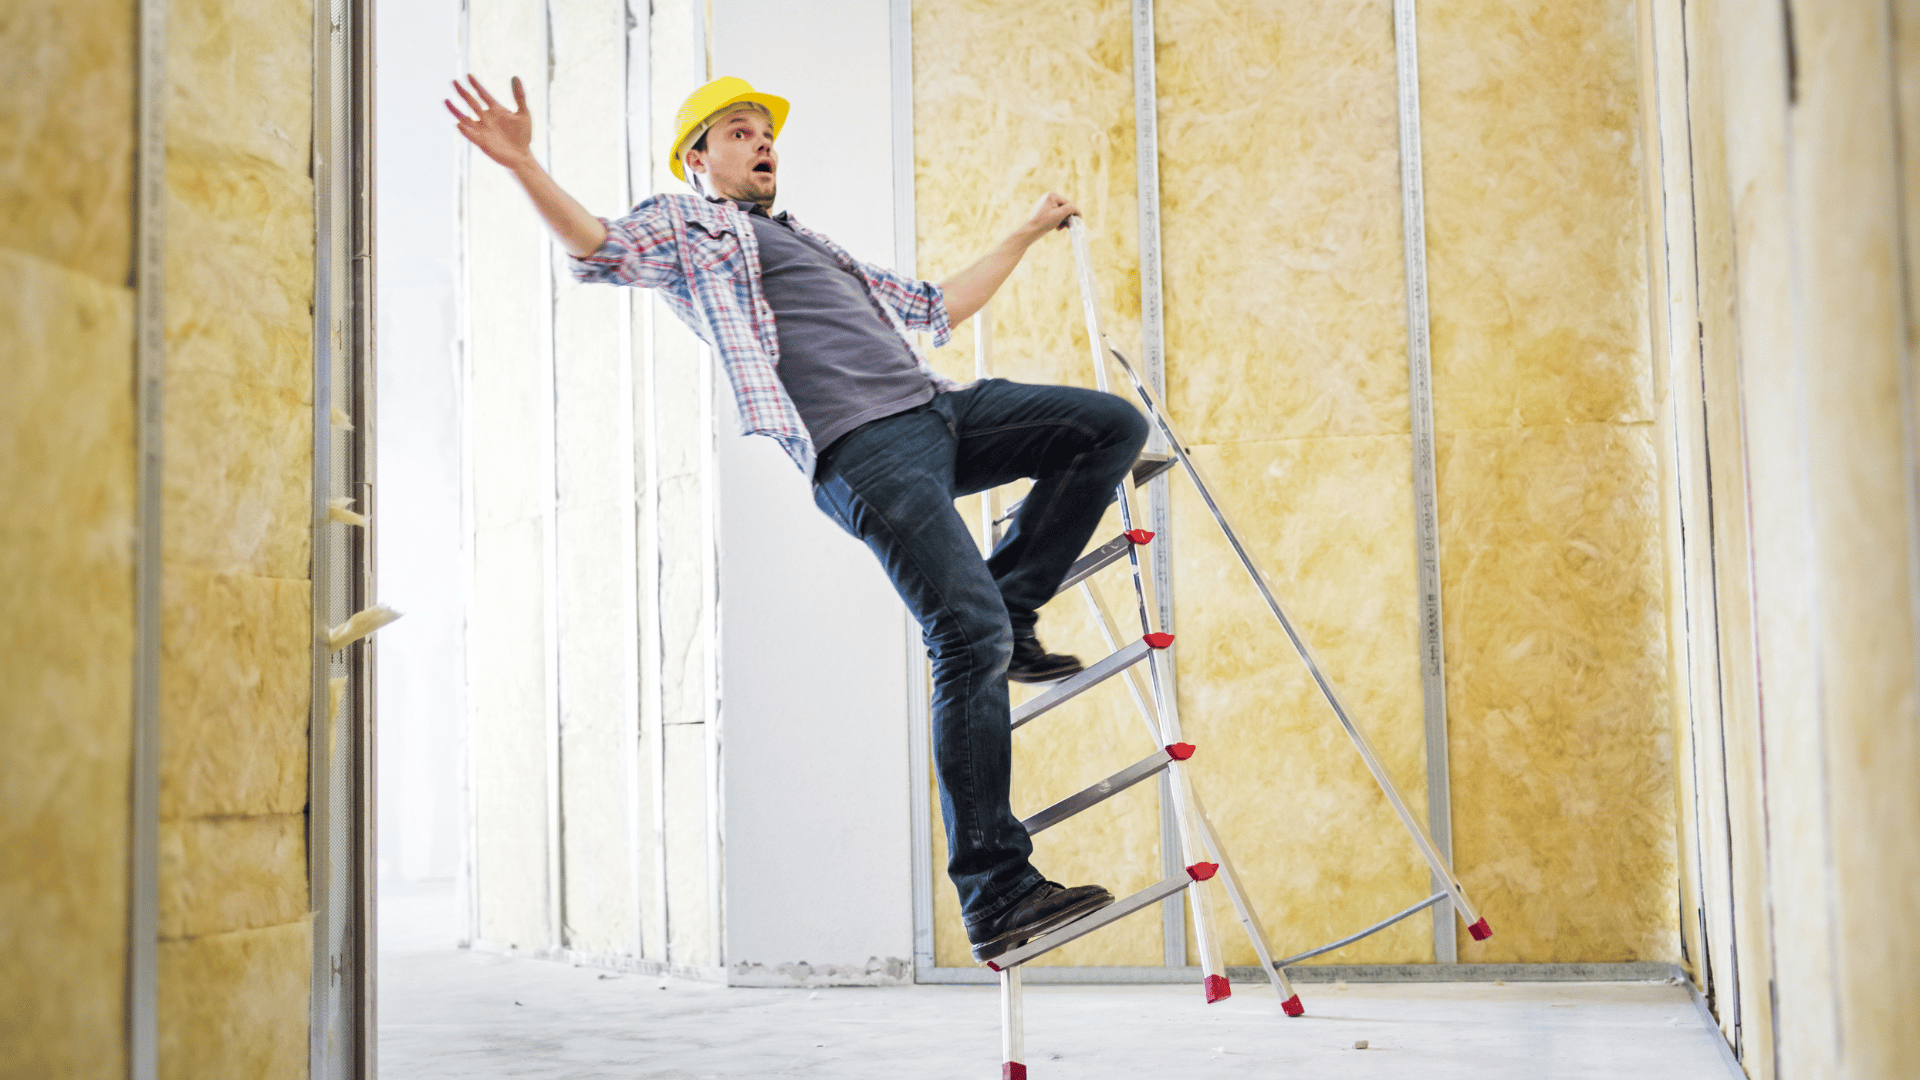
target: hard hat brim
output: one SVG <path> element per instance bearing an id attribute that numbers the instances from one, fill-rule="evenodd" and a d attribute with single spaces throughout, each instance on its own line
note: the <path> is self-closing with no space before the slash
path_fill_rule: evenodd
<path id="1" fill-rule="evenodd" d="M 676 179 L 687 181 L 682 157 L 685 151 L 712 118 L 742 104 L 759 105 L 767 110 L 776 140 L 784 124 L 789 108 L 789 102 L 781 97 L 755 92 L 747 92 L 728 97 L 706 111 L 698 121 L 690 124 L 678 134 L 670 155 L 670 170 Z"/>

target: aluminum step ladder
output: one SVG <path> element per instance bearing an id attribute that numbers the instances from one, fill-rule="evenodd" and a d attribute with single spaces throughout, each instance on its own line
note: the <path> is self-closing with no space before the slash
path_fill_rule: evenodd
<path id="1" fill-rule="evenodd" d="M 1056 595 L 1078 588 L 1110 651 L 1108 656 L 1011 710 L 1014 729 L 1104 682 L 1118 677 L 1127 688 L 1155 749 L 1139 761 L 1022 821 L 1035 834 L 1162 772 L 1168 774 L 1185 870 L 1008 951 L 986 964 L 1000 975 L 1003 1037 L 1002 1080 L 1026 1080 L 1021 965 L 1118 920 L 1186 892 L 1203 974 L 1203 996 L 1209 1005 L 1231 995 L 1210 908 L 1200 890 L 1206 882 L 1219 880 L 1288 1017 L 1305 1011 L 1283 968 L 1349 944 L 1440 902 L 1450 901 L 1476 941 L 1490 937 L 1488 922 L 1474 908 L 1453 871 L 1410 810 L 1310 648 L 1282 607 L 1270 582 L 1238 534 L 1173 427 L 1158 396 L 1101 331 L 1084 223 L 1076 216 L 1069 221 L 1097 387 L 1110 392 L 1108 364 L 1115 364 L 1142 406 L 1166 452 L 1145 454 L 1117 489 L 1122 534 L 1090 550 L 1073 565 Z M 1288 640 L 1437 879 L 1446 885 L 1440 892 L 1357 933 L 1306 952 L 1275 960 L 1266 934 L 1214 826 L 1183 768 L 1197 747 L 1182 740 L 1176 703 L 1170 693 L 1173 636 L 1156 624 L 1139 550 L 1152 542 L 1154 534 L 1138 527 L 1131 488 L 1177 466 L 1189 479 Z M 1126 559 L 1137 608 L 1140 634 L 1122 633 L 1095 580 L 1097 573 Z M 981 499 L 981 540 L 990 548 L 1016 507 L 996 516 L 990 491 Z M 983 312 L 977 329 L 976 372 L 986 378 L 991 332 Z M 1143 663 L 1147 686 L 1138 680 Z"/>

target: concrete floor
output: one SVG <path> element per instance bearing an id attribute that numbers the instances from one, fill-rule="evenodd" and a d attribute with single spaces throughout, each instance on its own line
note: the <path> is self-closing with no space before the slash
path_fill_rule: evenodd
<path id="1" fill-rule="evenodd" d="M 999 1076 L 998 992 L 990 987 L 921 986 L 889 989 L 747 990 L 454 950 L 431 911 L 444 909 L 442 895 L 384 893 L 379 988 L 381 1074 L 389 1080 L 672 1077 L 970 1078 Z M 1196 986 L 1028 987 L 1028 1065 L 1034 1080 L 1130 1077 L 1376 1078 L 1726 1080 L 1730 1074 L 1685 987 L 1665 984 L 1366 984 L 1300 986 L 1308 1016 L 1286 1019 L 1268 986 L 1242 986 L 1225 1002 L 1206 1007 Z"/>

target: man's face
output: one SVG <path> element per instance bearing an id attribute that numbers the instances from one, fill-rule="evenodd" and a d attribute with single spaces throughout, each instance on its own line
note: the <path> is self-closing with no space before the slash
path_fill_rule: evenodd
<path id="1" fill-rule="evenodd" d="M 727 112 L 707 130 L 705 151 L 690 150 L 684 155 L 688 171 L 701 174 L 712 192 L 728 199 L 754 202 L 770 207 L 775 198 L 778 155 L 775 149 L 772 122 L 765 114 L 755 109 L 743 107 Z"/>

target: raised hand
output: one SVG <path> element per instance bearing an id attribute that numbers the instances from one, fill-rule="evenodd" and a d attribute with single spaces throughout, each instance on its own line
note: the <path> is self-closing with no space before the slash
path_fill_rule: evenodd
<path id="1" fill-rule="evenodd" d="M 532 121 L 521 80 L 515 76 L 510 83 L 516 106 L 512 111 L 506 111 L 470 73 L 467 78 L 473 89 L 473 94 L 456 79 L 453 86 L 473 115 L 469 117 L 448 98 L 443 102 L 455 118 L 460 133 L 495 162 L 512 170 L 533 161 L 531 153 Z"/>
<path id="2" fill-rule="evenodd" d="M 1053 230 L 1066 228 L 1067 218 L 1081 214 L 1078 208 L 1066 199 L 1049 191 L 1039 199 L 1032 210 L 1024 229 L 1033 235 L 1039 236 Z"/>

